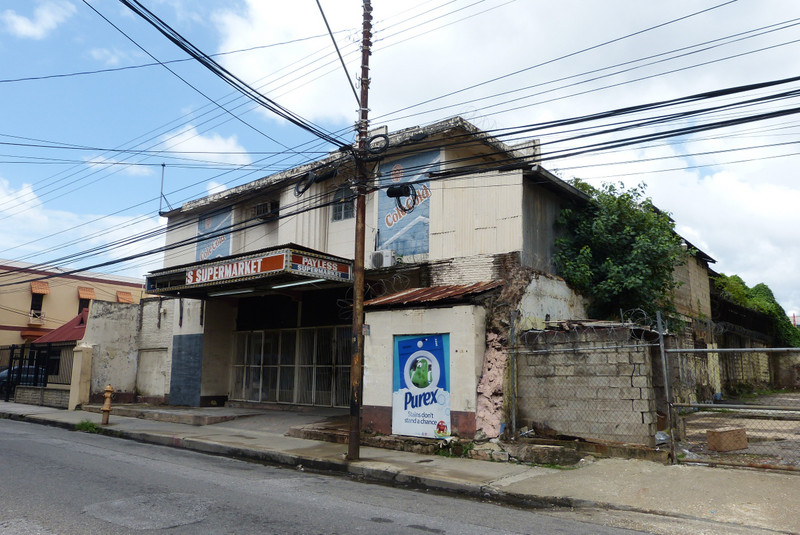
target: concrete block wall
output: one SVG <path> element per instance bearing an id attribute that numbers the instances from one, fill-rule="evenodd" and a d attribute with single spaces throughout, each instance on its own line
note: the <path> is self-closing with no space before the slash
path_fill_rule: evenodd
<path id="1" fill-rule="evenodd" d="M 517 378 L 518 420 L 520 424 L 534 427 L 540 434 L 573 436 L 585 439 L 639 444 L 653 446 L 656 429 L 656 394 L 653 381 L 653 349 L 633 335 L 632 330 L 619 328 L 577 331 L 558 337 L 548 337 L 546 332 L 533 338 L 527 336 L 527 342 L 517 357 Z"/>
<path id="2" fill-rule="evenodd" d="M 19 385 L 15 390 L 14 397 L 14 402 L 23 404 L 34 405 L 66 409 L 69 404 L 69 396 L 70 392 L 68 388 L 61 388 L 26 386 Z"/>

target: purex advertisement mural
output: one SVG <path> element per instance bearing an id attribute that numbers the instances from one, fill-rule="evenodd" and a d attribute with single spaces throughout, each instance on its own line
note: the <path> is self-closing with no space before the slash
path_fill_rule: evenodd
<path id="1" fill-rule="evenodd" d="M 393 403 L 392 434 L 422 437 L 445 437 L 450 435 L 450 393 L 449 334 L 433 334 L 427 335 L 394 336 Z"/>

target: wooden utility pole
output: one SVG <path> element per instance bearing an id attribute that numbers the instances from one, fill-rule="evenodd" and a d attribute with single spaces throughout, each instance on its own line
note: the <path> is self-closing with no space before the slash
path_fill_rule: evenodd
<path id="1" fill-rule="evenodd" d="M 365 197 L 368 178 L 366 163 L 364 158 L 367 152 L 368 120 L 369 58 L 371 52 L 371 7 L 370 0 L 363 0 L 363 16 L 361 86 L 359 108 L 358 135 L 358 147 L 356 153 L 356 227 L 354 261 L 354 292 L 351 363 L 350 424 L 347 459 L 352 461 L 360 459 L 360 448 L 364 339 L 364 303 L 365 281 L 364 272 L 366 204 Z"/>

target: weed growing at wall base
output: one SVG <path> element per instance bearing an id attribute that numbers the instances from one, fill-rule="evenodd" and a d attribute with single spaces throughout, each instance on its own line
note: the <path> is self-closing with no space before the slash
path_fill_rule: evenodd
<path id="1" fill-rule="evenodd" d="M 98 425 L 88 420 L 83 420 L 75 425 L 75 430 L 88 433 L 102 433 L 102 428 Z"/>

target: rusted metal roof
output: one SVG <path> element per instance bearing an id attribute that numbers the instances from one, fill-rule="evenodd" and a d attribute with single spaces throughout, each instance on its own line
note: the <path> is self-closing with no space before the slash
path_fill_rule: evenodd
<path id="1" fill-rule="evenodd" d="M 447 301 L 456 301 L 494 289 L 503 285 L 503 281 L 478 282 L 471 285 L 446 285 L 423 288 L 410 289 L 369 300 L 364 303 L 365 306 L 375 307 L 380 306 L 390 306 L 440 302 Z"/>
<path id="2" fill-rule="evenodd" d="M 43 294 L 45 295 L 50 293 L 50 289 L 48 281 L 31 281 L 31 290 L 32 294 Z"/>
<path id="3" fill-rule="evenodd" d="M 84 335 L 88 318 L 88 309 L 83 309 L 80 314 L 60 327 L 36 339 L 33 343 L 38 344 L 64 342 L 76 342 L 82 339 Z"/>

